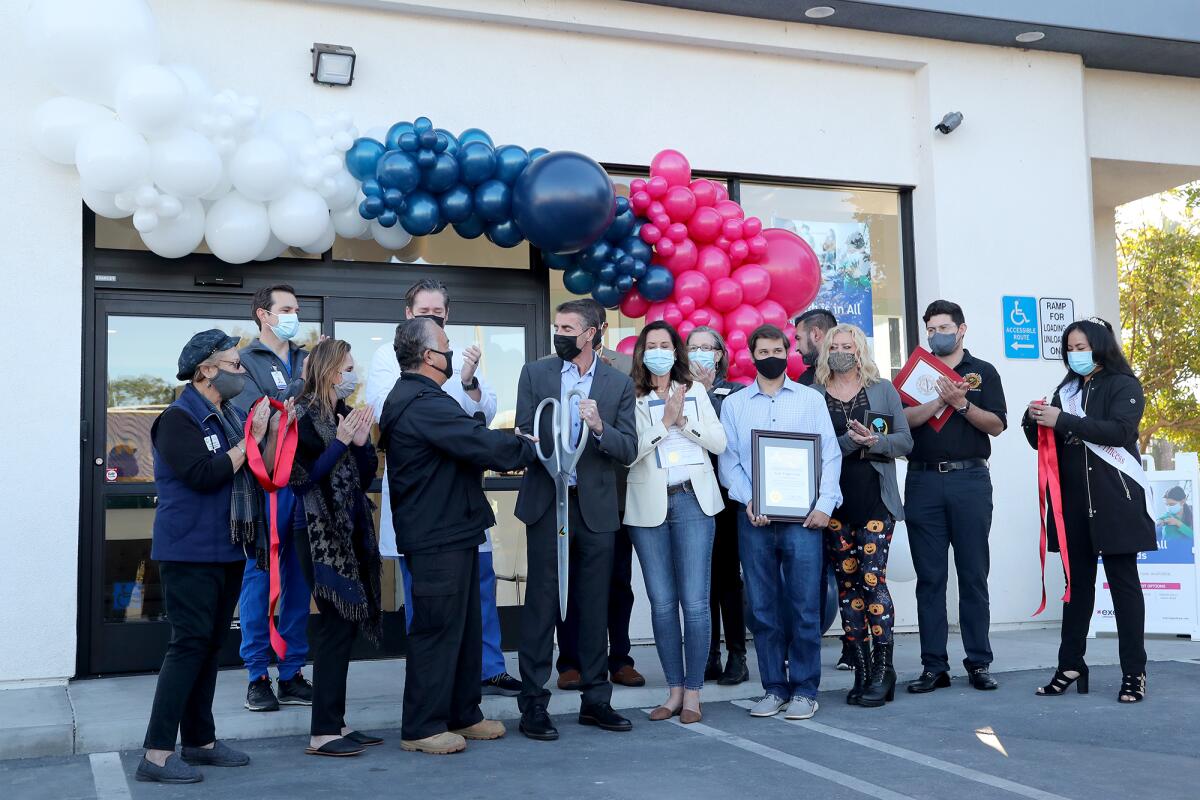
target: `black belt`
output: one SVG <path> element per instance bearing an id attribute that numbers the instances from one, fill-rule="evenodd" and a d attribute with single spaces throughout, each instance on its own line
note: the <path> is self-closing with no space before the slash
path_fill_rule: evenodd
<path id="1" fill-rule="evenodd" d="M 975 458 L 956 461 L 928 462 L 910 461 L 907 468 L 911 471 L 934 471 L 943 473 L 974 468 L 988 468 L 988 460 L 981 458 Z"/>
<path id="2" fill-rule="evenodd" d="M 694 491 L 690 480 L 687 480 L 680 483 L 667 486 L 667 492 L 668 496 L 680 493 L 694 493 Z"/>

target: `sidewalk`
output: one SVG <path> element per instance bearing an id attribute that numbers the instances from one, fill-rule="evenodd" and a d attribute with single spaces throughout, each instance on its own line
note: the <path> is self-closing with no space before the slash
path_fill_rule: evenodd
<path id="1" fill-rule="evenodd" d="M 73 681 L 63 687 L 0 690 L 0 760 L 140 749 L 156 682 L 156 675 Z M 219 675 L 214 708 L 218 733 L 222 739 L 257 739 L 304 734 L 308 732 L 310 711 L 308 707 L 286 706 L 276 713 L 252 713 L 243 708 L 246 685 L 241 669 L 228 669 Z M 398 728 L 401 716 L 405 663 L 402 659 L 352 663 L 348 683 L 348 722 L 361 730 Z M 1054 668 L 1059 635 L 1056 628 L 992 632 L 995 672 Z M 656 705 L 664 698 L 665 682 L 653 646 L 645 645 L 633 649 L 638 668 L 648 679 L 645 688 L 616 687 L 612 698 L 615 709 L 637 709 Z M 1200 643 L 1172 637 L 1148 638 L 1147 651 L 1151 661 L 1200 660 Z M 833 669 L 841 648 L 835 638 L 824 639 L 821 691 L 845 690 L 851 684 L 852 674 Z M 707 683 L 703 694 L 706 702 L 741 700 L 762 695 L 751 650 L 751 681 L 730 688 Z M 895 659 L 901 682 L 920 674 L 919 643 L 915 634 L 898 635 Z M 1090 641 L 1088 664 L 1095 666 L 1118 663 L 1115 637 Z M 498 720 L 518 718 L 516 698 L 484 697 L 483 713 Z M 569 714 L 579 709 L 579 694 L 555 692 L 549 709 L 552 714 Z M 950 634 L 953 675 L 963 675 L 957 664 L 962 656 L 956 632 Z M 516 653 L 509 653 L 509 672 L 517 675 Z"/>

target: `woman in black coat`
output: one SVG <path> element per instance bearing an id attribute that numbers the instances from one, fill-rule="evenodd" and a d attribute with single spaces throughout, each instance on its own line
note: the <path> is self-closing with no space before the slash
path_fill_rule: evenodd
<path id="1" fill-rule="evenodd" d="M 1071 601 L 1064 604 L 1058 667 L 1051 683 L 1038 689 L 1039 696 L 1060 696 L 1076 681 L 1080 694 L 1088 691 L 1088 670 L 1084 658 L 1088 630 L 1094 608 L 1097 556 L 1102 556 L 1114 604 L 1123 677 L 1117 700 L 1124 703 L 1141 702 L 1146 692 L 1144 633 L 1145 607 L 1137 565 L 1139 552 L 1157 550 L 1154 524 L 1144 489 L 1133 476 L 1142 474 L 1138 449 L 1138 428 L 1145 404 L 1142 386 L 1125 360 L 1109 324 L 1098 319 L 1073 322 L 1064 333 L 1063 358 L 1069 369 L 1049 406 L 1031 402 L 1021 423 L 1031 446 L 1036 447 L 1039 426 L 1054 430 L 1061 484 L 1062 505 L 1071 580 Z M 1052 507 L 1047 509 L 1049 549 L 1059 550 Z M 1101 455 L 1106 448 L 1110 459 L 1123 459 L 1128 465 L 1123 472 Z"/>

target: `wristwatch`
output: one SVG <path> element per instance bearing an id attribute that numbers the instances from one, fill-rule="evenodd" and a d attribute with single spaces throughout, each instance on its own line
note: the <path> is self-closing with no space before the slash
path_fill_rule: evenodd
<path id="1" fill-rule="evenodd" d="M 969 399 L 962 408 L 956 409 L 956 412 L 966 417 L 971 407 Z"/>
<path id="2" fill-rule="evenodd" d="M 462 383 L 462 386 L 465 391 L 473 391 L 479 389 L 479 382 L 477 376 L 473 376 L 470 383 Z"/>

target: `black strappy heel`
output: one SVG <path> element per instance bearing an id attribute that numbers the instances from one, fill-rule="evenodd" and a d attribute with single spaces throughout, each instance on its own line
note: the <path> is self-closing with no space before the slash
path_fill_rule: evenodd
<path id="1" fill-rule="evenodd" d="M 1075 671 L 1079 673 L 1074 677 L 1067 676 L 1063 670 L 1057 669 L 1050 683 L 1037 689 L 1036 694 L 1040 696 L 1059 696 L 1065 694 L 1072 684 L 1076 684 L 1078 693 L 1086 695 L 1089 691 L 1089 671 L 1087 665 L 1083 664 L 1077 669 L 1067 671 Z"/>
<path id="2" fill-rule="evenodd" d="M 1146 694 L 1146 673 L 1138 674 L 1124 674 L 1122 677 L 1122 683 L 1118 695 L 1118 701 L 1122 703 L 1134 703 L 1144 701 Z"/>

